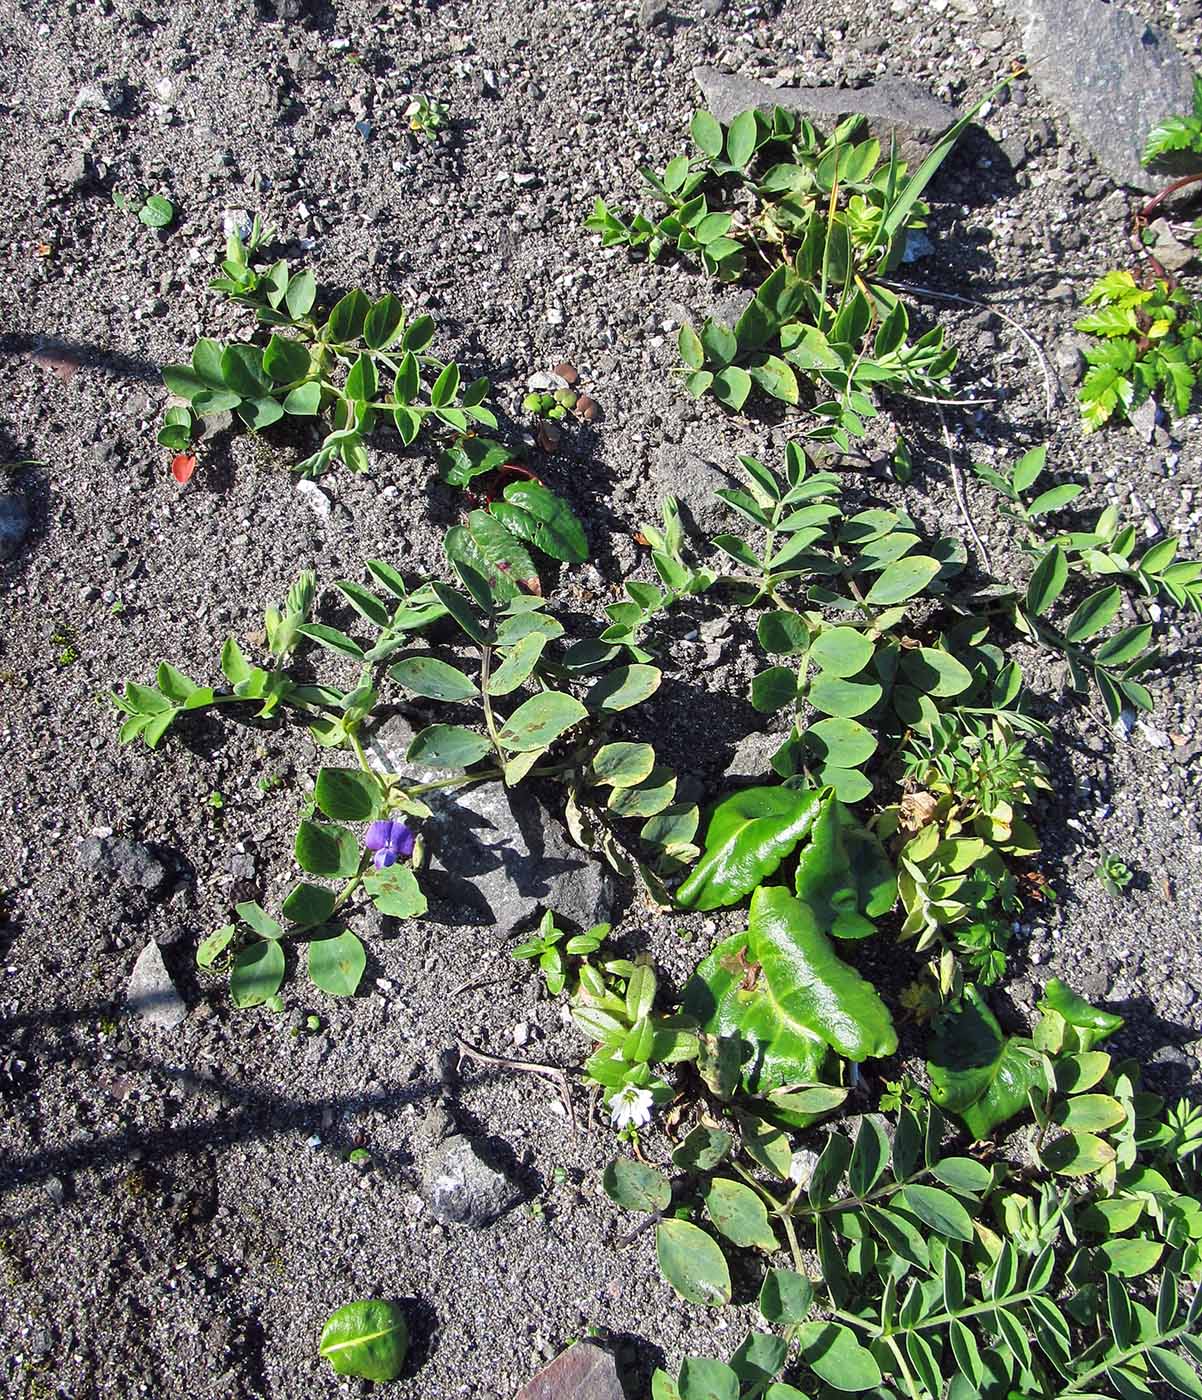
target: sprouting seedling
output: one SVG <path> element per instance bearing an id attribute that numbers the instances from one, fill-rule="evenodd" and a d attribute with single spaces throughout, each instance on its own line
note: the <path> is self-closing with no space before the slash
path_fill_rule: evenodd
<path id="1" fill-rule="evenodd" d="M 1134 873 L 1121 859 L 1109 852 L 1103 851 L 1095 873 L 1106 892 L 1113 898 L 1121 898 L 1134 878 Z"/>
<path id="2" fill-rule="evenodd" d="M 113 203 L 120 211 L 136 216 L 145 226 L 153 228 L 168 228 L 174 220 L 176 213 L 175 206 L 163 196 L 142 192 L 137 195 L 128 195 L 116 190 L 113 193 Z"/>
<path id="3" fill-rule="evenodd" d="M 450 123 L 449 109 L 446 104 L 418 93 L 406 106 L 404 114 L 409 123 L 410 130 L 415 134 L 424 136 L 431 140 Z"/>

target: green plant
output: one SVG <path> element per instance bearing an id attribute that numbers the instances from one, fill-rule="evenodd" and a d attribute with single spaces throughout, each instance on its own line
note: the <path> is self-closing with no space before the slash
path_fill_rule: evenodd
<path id="1" fill-rule="evenodd" d="M 541 919 L 537 935 L 521 943 L 511 951 L 511 956 L 518 960 L 537 960 L 548 992 L 551 996 L 558 996 L 567 986 L 572 965 L 565 961 L 565 956 L 586 959 L 599 950 L 611 930 L 608 924 L 596 925 L 583 934 L 571 935 L 556 926 L 552 911 L 547 910 Z"/>
<path id="2" fill-rule="evenodd" d="M 756 287 L 752 301 L 733 327 L 711 318 L 698 331 L 685 324 L 678 337 L 685 387 L 695 398 L 710 393 L 727 409 L 741 410 L 754 389 L 792 406 L 801 402 L 803 383 L 813 381 L 820 399 L 813 407 L 823 424 L 814 433 L 846 444 L 875 413 L 876 390 L 945 397 L 957 354 L 945 346 L 938 325 L 911 342 L 907 308 L 877 279 L 897 264 L 908 233 L 922 226 L 922 194 L 977 109 L 949 127 L 914 174 L 876 139 L 863 139 L 863 118 L 844 118 L 826 138 L 808 120 L 778 107 L 770 113 L 744 111 L 725 128 L 708 111 L 697 111 L 689 128 L 697 155 L 677 155 L 660 175 L 644 167 L 640 174 L 667 213 L 654 219 L 639 212 L 626 222 L 598 197 L 585 226 L 600 234 L 603 246 L 627 245 L 656 260 L 667 248 L 694 259 L 706 276 Z"/>
<path id="3" fill-rule="evenodd" d="M 979 465 L 974 470 L 1005 500 L 1000 512 L 1022 528 L 1024 551 L 1035 561 L 1025 589 L 994 588 L 991 602 L 1004 606 L 1015 626 L 1032 640 L 1065 656 L 1072 688 L 1083 694 L 1096 687 L 1111 722 L 1118 721 L 1125 704 L 1144 711 L 1152 710 L 1152 696 L 1139 677 L 1156 665 L 1160 652 L 1153 644 L 1155 622 L 1136 622 L 1109 636 L 1103 635 L 1122 609 L 1126 594 L 1161 599 L 1193 612 L 1202 612 L 1202 562 L 1176 558 L 1180 542 L 1167 537 L 1137 554 L 1140 536 L 1135 525 L 1123 521 L 1117 507 L 1108 507 L 1097 514 L 1090 529 L 1050 534 L 1044 520 L 1076 502 L 1084 488 L 1072 482 L 1040 487 L 1046 464 L 1045 446 L 1027 452 L 1006 472 Z M 1072 587 L 1088 579 L 1105 579 L 1103 586 L 1080 598 Z M 1062 622 L 1053 622 L 1054 610 L 1068 598 L 1075 604 Z"/>
<path id="4" fill-rule="evenodd" d="M 1202 1390 L 1191 1364 L 1202 1361 L 1195 1333 L 1200 1303 L 1181 1299 L 1181 1283 L 1195 1278 L 1202 1216 L 1188 1165 L 1162 1171 L 1170 1129 L 1158 1119 L 1161 1101 L 1140 1091 L 1132 1064 L 1117 1064 L 1095 1045 L 1121 1023 L 1052 982 L 1033 1041 L 1022 1042 L 1030 1075 L 1016 1087 L 988 1061 L 975 1066 L 958 1027 L 937 1032 L 932 1079 L 948 1095 L 994 1094 L 993 1124 L 1024 1111 L 1034 1117 L 1028 1163 L 1019 1152 L 985 1163 L 959 1148 L 937 1106 L 898 1106 L 893 1132 L 873 1113 L 861 1116 L 855 1137 L 832 1131 L 820 1152 L 796 1151 L 789 1135 L 755 1120 L 737 1121 L 729 1130 L 704 1115 L 673 1152 L 674 1179 L 643 1163 L 618 1159 L 605 1174 L 605 1190 L 621 1207 L 650 1215 L 660 1271 L 680 1297 L 719 1308 L 732 1294 L 728 1253 L 766 1264 L 758 1301 L 762 1318 L 781 1335 L 752 1334 L 735 1357 L 759 1356 L 758 1373 L 689 1358 L 676 1381 L 659 1371 L 651 1393 L 660 1400 L 751 1394 L 768 1394 L 781 1368 L 798 1386 L 775 1390 L 780 1396 L 853 1391 L 921 1400 L 1020 1393 L 1032 1397 L 1149 1393 L 1146 1382 L 1157 1377 L 1189 1397 Z M 771 1265 L 784 1248 L 792 1267 Z M 1192 1123 L 1187 1164 L 1199 1142 Z"/>
<path id="5" fill-rule="evenodd" d="M 159 195 L 148 194 L 144 191 L 137 195 L 128 195 L 115 190 L 112 196 L 114 205 L 123 212 L 134 215 L 145 225 L 152 228 L 168 228 L 175 219 L 175 207 L 169 200 Z"/>
<path id="6" fill-rule="evenodd" d="M 1097 337 L 1100 343 L 1083 351 L 1089 368 L 1079 391 L 1083 426 L 1088 433 L 1102 426 L 1113 417 L 1128 418 L 1134 409 L 1154 395 L 1176 417 L 1189 413 L 1202 360 L 1202 305 L 1191 293 L 1161 277 L 1141 286 L 1130 271 L 1110 271 L 1096 281 L 1085 297 L 1085 304 L 1097 308 L 1075 322 L 1075 328 Z"/>
<path id="7" fill-rule="evenodd" d="M 319 1354 L 329 1361 L 336 1374 L 354 1376 L 371 1381 L 385 1382 L 397 1379 L 403 1370 L 408 1347 L 408 1328 L 403 1310 L 396 1302 L 385 1300 L 366 1300 L 345 1305 L 330 1315 L 323 1328 L 319 1345 Z"/>
<path id="8" fill-rule="evenodd" d="M 291 269 L 284 259 L 265 266 L 252 259 L 269 237 L 257 220 L 246 245 L 236 232 L 229 237 L 221 274 L 210 287 L 254 311 L 259 325 L 271 330 L 265 344 L 200 339 L 188 364 L 166 366 L 162 373 L 167 388 L 189 406 L 169 409 L 158 442 L 176 452 L 184 452 L 192 439 L 195 418 L 233 411 L 251 431 L 259 431 L 285 418 L 323 418 L 326 431 L 321 447 L 295 468 L 304 476 L 318 476 L 336 459 L 357 472 L 368 469 L 366 440 L 380 414 L 390 417 L 403 444 L 410 445 L 429 421 L 463 434 L 474 425 L 496 427 L 496 417 L 483 403 L 490 386 L 483 377 L 465 385 L 460 366 L 427 353 L 438 327 L 428 314 L 409 320 L 400 301 L 389 293 L 373 302 L 361 289 L 350 290 L 323 314 L 315 276 L 307 269 Z"/>
<path id="9" fill-rule="evenodd" d="M 1095 872 L 1106 893 L 1117 899 L 1122 897 L 1127 887 L 1134 878 L 1134 874 L 1123 861 L 1111 853 L 1103 851 Z"/>
<path id="10" fill-rule="evenodd" d="M 676 779 L 646 742 L 609 740 L 610 725 L 656 693 L 662 672 L 644 662 L 610 666 L 611 648 L 577 643 L 555 656 L 564 627 L 545 612 L 543 599 L 520 591 L 504 569 L 477 570 L 453 528 L 445 547 L 465 592 L 435 578 L 412 588 L 384 561 L 368 561 L 368 570 L 388 597 L 344 579 L 334 585 L 356 614 L 364 641 L 312 617 L 317 593 L 314 574 L 301 575 L 282 606 L 265 613 L 266 665 L 252 664 L 233 637 L 222 648 L 221 668 L 227 689 L 198 684 L 164 662 L 152 687 L 130 682 L 113 700 L 123 715 L 122 743 L 140 738 L 152 749 L 183 716 L 214 709 L 259 723 L 287 717 L 304 724 L 318 749 L 349 749 L 357 767 L 321 766 L 313 791 L 313 811 L 300 821 L 293 854 L 305 878 L 284 898 L 278 919 L 252 900 L 235 905 L 237 920 L 213 932 L 198 948 L 197 961 L 204 970 L 229 970 L 231 996 L 237 1006 L 276 1005 L 286 971 L 285 941 L 307 942 L 311 981 L 331 995 L 353 995 L 366 964 L 362 943 L 345 924 L 366 901 L 395 918 L 419 917 L 428 907 L 415 873 L 424 856 L 419 824 L 431 815 L 425 796 L 486 780 L 513 786 L 532 776 L 558 779 L 565 789 L 566 818 L 572 833 L 625 874 L 641 874 L 654 891 L 662 888 L 646 862 L 685 853 L 681 832 L 696 827 L 697 808 L 674 803 Z M 383 710 L 389 681 L 418 706 L 449 706 L 475 724 L 430 722 L 415 734 L 406 756 L 413 773 L 386 773 L 373 766 L 364 743 Z M 361 674 L 350 689 L 298 681 L 291 672 L 301 647 L 312 643 L 359 664 Z M 643 825 L 630 853 L 617 834 L 617 825 L 635 817 Z M 475 678 L 456 665 L 465 644 L 476 653 Z M 434 644 L 421 634 L 440 627 L 451 634 L 451 646 Z"/>
<path id="11" fill-rule="evenodd" d="M 1191 113 L 1171 116 L 1153 128 L 1146 141 L 1141 162 L 1146 166 L 1152 166 L 1170 157 L 1182 155 L 1202 171 L 1202 75 L 1195 75 L 1193 87 L 1193 109 Z"/>
<path id="12" fill-rule="evenodd" d="M 410 131 L 431 141 L 450 124 L 449 107 L 444 103 L 422 94 L 416 94 L 406 106 L 403 115 L 408 121 Z"/>

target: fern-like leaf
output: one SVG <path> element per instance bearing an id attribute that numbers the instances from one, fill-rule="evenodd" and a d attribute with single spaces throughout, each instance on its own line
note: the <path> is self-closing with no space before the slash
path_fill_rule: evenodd
<path id="1" fill-rule="evenodd" d="M 1075 322 L 1075 329 L 1106 338 L 1121 337 L 1134 333 L 1139 329 L 1134 309 L 1128 306 L 1108 305 L 1086 315 Z"/>
<path id="2" fill-rule="evenodd" d="M 1135 384 L 1130 376 L 1136 357 L 1135 345 L 1128 341 L 1111 341 L 1085 351 L 1091 367 L 1078 394 L 1082 407 L 1082 420 L 1085 431 L 1090 432 L 1102 427 L 1117 411 L 1124 417 L 1135 397 Z"/>
<path id="3" fill-rule="evenodd" d="M 1155 127 L 1149 135 L 1141 158 L 1143 165 L 1149 166 L 1169 155 L 1185 152 L 1196 155 L 1202 165 L 1202 115 L 1173 116 Z"/>

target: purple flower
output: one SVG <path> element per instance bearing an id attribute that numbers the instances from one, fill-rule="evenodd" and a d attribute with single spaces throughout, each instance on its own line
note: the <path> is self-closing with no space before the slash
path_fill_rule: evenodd
<path id="1" fill-rule="evenodd" d="M 393 865 L 398 858 L 405 859 L 412 855 L 415 843 L 415 833 L 402 819 L 376 820 L 370 824 L 364 839 L 364 848 L 373 853 L 373 864 L 377 870 L 383 870 Z"/>

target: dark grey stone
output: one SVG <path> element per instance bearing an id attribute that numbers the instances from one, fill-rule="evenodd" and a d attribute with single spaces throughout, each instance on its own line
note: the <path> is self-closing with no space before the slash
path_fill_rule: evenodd
<path id="1" fill-rule="evenodd" d="M 121 837 L 89 837 L 80 846 L 80 861 L 84 869 L 96 877 L 110 880 L 129 887 L 140 889 L 152 896 L 161 892 L 168 878 L 167 869 L 146 845 Z"/>
<path id="2" fill-rule="evenodd" d="M 520 1202 L 522 1195 L 520 1188 L 481 1156 L 474 1144 L 466 1137 L 456 1133 L 443 1141 L 429 1163 L 424 1176 L 424 1195 L 431 1213 L 443 1225 L 457 1224 L 479 1229 L 487 1227 Z"/>
<path id="3" fill-rule="evenodd" d="M 956 112 L 936 99 L 923 86 L 901 78 L 885 78 L 872 85 L 857 89 L 773 87 L 765 83 L 709 67 L 698 67 L 692 73 L 702 91 L 708 109 L 725 124 L 743 110 L 777 106 L 801 113 L 828 129 L 836 117 L 854 114 L 866 116 L 871 130 L 886 146 L 895 134 L 901 156 L 913 168 L 924 156 L 934 136 L 956 120 Z"/>
<path id="4" fill-rule="evenodd" d="M 29 530 L 30 522 L 29 510 L 24 496 L 15 492 L 0 493 L 0 563 L 12 559 L 17 553 L 24 542 Z"/>
<path id="5" fill-rule="evenodd" d="M 1150 245 L 1150 251 L 1163 268 L 1172 273 L 1177 273 L 1182 271 L 1199 256 L 1198 252 L 1192 245 L 1181 242 L 1176 236 L 1168 220 L 1162 217 L 1155 220 L 1148 226 L 1148 232 L 1155 236 L 1155 242 Z"/>
<path id="6" fill-rule="evenodd" d="M 1019 20 L 1025 20 L 1024 47 L 1034 81 L 1041 93 L 1064 112 L 1075 134 L 1088 146 L 1102 167 L 1119 183 L 1150 191 L 1158 187 L 1161 179 L 1143 169 L 1139 157 L 1149 131 L 1167 116 L 1191 111 L 1193 74 L 1189 64 L 1167 34 L 1119 5 L 1095 0 L 1006 0 L 1007 7 Z"/>
<path id="7" fill-rule="evenodd" d="M 767 778 L 771 781 L 777 780 L 771 766 L 771 758 L 783 742 L 783 735 L 758 732 L 752 732 L 736 743 L 730 762 L 725 771 L 726 780 L 747 782 Z"/>
<path id="8" fill-rule="evenodd" d="M 127 987 L 126 998 L 128 1006 L 145 1024 L 162 1031 L 174 1030 L 187 1017 L 187 1007 L 177 991 L 166 967 L 159 946 L 152 939 L 138 957 Z"/>
<path id="9" fill-rule="evenodd" d="M 508 791 L 499 781 L 489 781 L 465 788 L 425 794 L 432 816 L 424 825 L 430 857 L 429 887 L 453 909 L 442 916 L 473 925 L 493 927 L 504 936 L 548 908 L 584 928 L 608 919 L 614 900 L 614 883 L 607 867 L 571 842 L 563 825 L 544 808 L 527 783 Z M 404 757 L 415 730 L 404 716 L 392 716 L 373 732 L 368 750 L 374 764 L 388 773 L 404 772 L 420 783 L 442 775 L 408 766 Z"/>
<path id="10" fill-rule="evenodd" d="M 670 17 L 667 5 L 661 0 L 640 0 L 639 12 L 640 22 L 644 28 L 649 29 L 667 23 Z"/>

